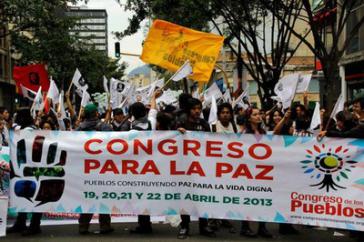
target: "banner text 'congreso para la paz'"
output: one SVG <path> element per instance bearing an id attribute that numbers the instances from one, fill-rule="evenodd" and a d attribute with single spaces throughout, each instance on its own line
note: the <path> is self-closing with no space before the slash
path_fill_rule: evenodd
<path id="1" fill-rule="evenodd" d="M 325 139 L 319 143 L 315 138 L 286 136 L 259 136 L 239 134 L 228 135 L 199 132 L 189 132 L 182 134 L 174 131 L 120 132 L 73 132 L 51 131 L 24 131 L 13 131 L 10 148 L 12 167 L 10 190 L 10 207 L 18 211 L 35 212 L 83 213 L 168 215 L 187 214 L 198 217 L 218 218 L 304 224 L 359 230 L 364 230 L 364 199 L 362 195 L 364 190 L 364 167 L 363 140 L 351 139 Z"/>

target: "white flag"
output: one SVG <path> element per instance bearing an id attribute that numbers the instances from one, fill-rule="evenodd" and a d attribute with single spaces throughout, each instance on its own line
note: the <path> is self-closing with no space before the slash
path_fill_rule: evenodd
<path id="1" fill-rule="evenodd" d="M 223 97 L 223 93 L 222 95 L 221 91 L 217 85 L 216 82 L 213 82 L 213 83 L 209 88 L 205 90 L 204 95 L 204 101 L 206 105 L 210 104 L 212 100 L 212 96 L 214 96 L 216 100 Z"/>
<path id="2" fill-rule="evenodd" d="M 312 74 L 308 74 L 304 75 L 300 74 L 299 77 L 297 89 L 297 91 L 295 92 L 299 93 L 303 93 L 307 91 L 311 80 L 312 78 Z"/>
<path id="3" fill-rule="evenodd" d="M 84 91 L 83 92 L 81 103 L 81 106 L 84 107 L 91 102 L 90 101 L 91 98 L 88 92 L 86 90 Z"/>
<path id="4" fill-rule="evenodd" d="M 197 87 L 192 93 L 192 97 L 198 99 L 200 98 L 199 87 Z"/>
<path id="5" fill-rule="evenodd" d="M 152 86 L 150 85 L 147 86 L 139 88 L 136 89 L 135 93 L 135 97 L 136 101 L 142 102 L 144 104 L 148 104 L 150 99 L 149 93 Z"/>
<path id="6" fill-rule="evenodd" d="M 279 97 L 281 101 L 282 99 L 283 109 L 289 108 L 290 107 L 295 96 L 300 74 L 296 73 L 288 75 L 287 75 L 280 79 L 276 85 L 274 89 L 275 93 Z"/>
<path id="7" fill-rule="evenodd" d="M 209 117 L 208 121 L 210 125 L 212 124 L 216 124 L 217 120 L 218 120 L 217 113 L 217 107 L 216 100 L 214 96 L 212 96 L 212 102 L 210 110 Z"/>
<path id="8" fill-rule="evenodd" d="M 51 79 L 50 82 L 50 86 L 48 90 L 47 95 L 46 97 L 51 99 L 52 101 L 52 105 L 54 105 L 58 103 L 59 101 L 59 91 L 53 79 Z"/>
<path id="9" fill-rule="evenodd" d="M 189 61 L 188 59 L 178 70 L 171 78 L 171 80 L 176 81 L 178 81 L 189 76 L 189 75 L 193 74 L 193 71 Z"/>
<path id="10" fill-rule="evenodd" d="M 124 98 L 129 92 L 129 90 L 131 86 L 129 83 L 114 79 L 115 78 L 111 78 L 110 83 L 110 99 L 112 107 L 112 109 L 118 108 L 119 104 L 120 105 Z"/>
<path id="11" fill-rule="evenodd" d="M 80 72 L 77 68 L 72 79 L 72 82 L 77 88 L 78 89 L 82 90 L 82 92 L 88 89 L 88 85 L 85 82 L 85 81 Z"/>
<path id="12" fill-rule="evenodd" d="M 29 100 L 33 101 L 37 93 L 31 90 L 20 84 L 22 92 L 22 94 L 24 98 L 28 98 Z"/>
<path id="13" fill-rule="evenodd" d="M 41 88 L 40 86 L 39 89 L 34 99 L 31 109 L 31 113 L 33 118 L 36 118 L 36 111 L 39 111 L 43 110 L 44 106 L 43 98 Z"/>
<path id="14" fill-rule="evenodd" d="M 103 77 L 103 83 L 104 91 L 107 93 L 109 93 L 108 82 L 107 78 L 104 76 Z"/>
<path id="15" fill-rule="evenodd" d="M 238 76 L 238 72 L 237 68 L 234 68 L 233 73 L 233 92 L 236 92 L 238 90 L 239 86 L 239 80 L 240 80 Z"/>
<path id="16" fill-rule="evenodd" d="M 63 119 L 67 118 L 67 117 L 64 106 L 64 93 L 62 90 L 59 96 L 58 104 L 58 108 L 57 112 L 60 113 L 60 117 L 58 118 Z"/>
<path id="17" fill-rule="evenodd" d="M 164 86 L 164 78 L 160 79 L 156 81 L 151 84 L 150 85 L 149 91 L 148 93 L 148 97 L 151 97 L 153 94 L 156 88 L 160 88 Z"/>
<path id="18" fill-rule="evenodd" d="M 231 103 L 232 99 L 231 95 L 229 90 L 227 89 L 223 95 L 223 98 L 225 102 L 230 103 Z"/>
<path id="19" fill-rule="evenodd" d="M 312 131 L 316 129 L 321 123 L 320 110 L 320 104 L 321 103 L 317 102 L 316 103 L 313 115 L 311 120 L 310 129 Z"/>
<path id="20" fill-rule="evenodd" d="M 336 122 L 336 114 L 339 113 L 339 112 L 344 110 L 344 106 L 345 102 L 343 97 L 341 93 L 334 107 L 330 116 L 330 119 L 334 119 Z"/>
<path id="21" fill-rule="evenodd" d="M 169 105 L 177 102 L 177 99 L 178 101 L 175 91 L 174 93 L 171 89 L 167 89 L 169 90 L 164 91 L 162 95 L 156 100 L 157 104 L 162 103 L 162 102 L 167 105 Z"/>
<path id="22" fill-rule="evenodd" d="M 249 88 L 247 87 L 243 92 L 237 99 L 233 101 L 232 106 L 234 109 L 236 105 L 239 105 L 245 109 L 248 109 L 250 107 L 249 92 Z"/>

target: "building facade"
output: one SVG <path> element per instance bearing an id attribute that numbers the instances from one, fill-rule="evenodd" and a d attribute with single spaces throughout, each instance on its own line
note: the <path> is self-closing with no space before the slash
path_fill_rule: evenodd
<path id="1" fill-rule="evenodd" d="M 11 55 L 10 46 L 10 35 L 6 35 L 7 30 L 8 26 L 6 25 L 0 25 L 0 36 L 4 36 L 0 38 L 0 106 L 4 106 L 9 110 L 14 111 L 15 107 L 15 102 L 14 104 L 15 96 L 15 83 L 12 79 Z"/>
<path id="2" fill-rule="evenodd" d="M 360 93 L 364 93 L 364 25 L 362 25 L 360 29 L 355 33 L 354 38 L 351 38 L 349 45 L 341 61 L 341 65 L 343 65 L 345 72 L 345 79 L 342 80 L 342 89 L 344 96 L 346 96 L 348 100 L 352 100 L 356 95 Z M 364 17 L 364 0 L 361 0 L 356 3 L 350 14 L 346 27 L 346 34 L 352 32 L 354 26 L 358 24 L 358 21 Z"/>
<path id="3" fill-rule="evenodd" d="M 87 45 L 94 46 L 98 50 L 105 52 L 106 56 L 108 53 L 108 16 L 106 10 L 102 9 L 89 9 L 82 7 L 71 7 L 67 15 L 71 17 L 76 18 L 78 23 L 70 32 L 71 35 L 76 37 L 81 40 Z"/>

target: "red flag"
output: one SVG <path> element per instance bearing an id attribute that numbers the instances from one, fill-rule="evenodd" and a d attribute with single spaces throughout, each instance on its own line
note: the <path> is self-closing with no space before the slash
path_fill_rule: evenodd
<path id="1" fill-rule="evenodd" d="M 13 78 L 16 82 L 17 88 L 17 90 L 21 90 L 20 85 L 22 85 L 27 88 L 34 91 L 35 92 L 37 92 L 40 86 L 43 92 L 47 92 L 49 88 L 50 83 L 48 78 L 48 74 L 43 64 L 34 64 L 36 65 L 20 66 L 14 66 L 13 71 Z"/>

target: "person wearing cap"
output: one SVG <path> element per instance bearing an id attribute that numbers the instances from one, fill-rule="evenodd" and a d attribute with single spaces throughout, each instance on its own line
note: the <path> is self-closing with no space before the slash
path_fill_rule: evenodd
<path id="1" fill-rule="evenodd" d="M 79 131 L 112 131 L 112 126 L 105 123 L 100 120 L 98 111 L 97 110 L 97 106 L 92 103 L 86 105 L 84 109 L 84 119 L 76 130 Z M 111 226 L 111 218 L 109 214 L 99 214 L 100 232 L 101 234 L 105 234 L 113 232 L 115 230 Z M 92 213 L 88 214 L 80 214 L 79 221 L 79 233 L 84 235 L 89 233 L 89 227 L 93 214 Z"/>

